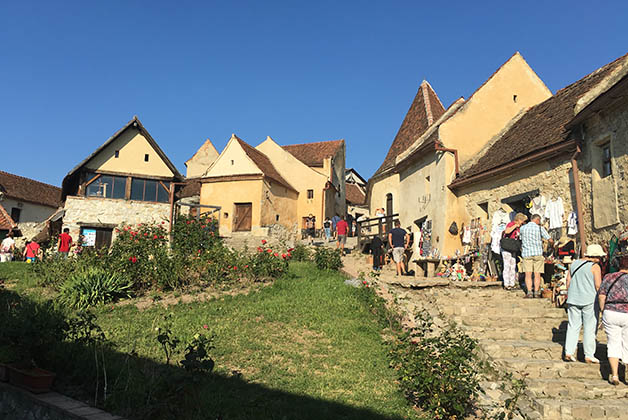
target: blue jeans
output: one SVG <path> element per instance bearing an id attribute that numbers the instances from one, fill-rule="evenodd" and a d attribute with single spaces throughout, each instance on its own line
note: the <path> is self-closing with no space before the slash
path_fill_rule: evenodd
<path id="1" fill-rule="evenodd" d="M 575 356 L 581 327 L 583 326 L 583 345 L 585 357 L 593 358 L 596 347 L 595 341 L 597 322 L 593 303 L 586 305 L 578 305 L 568 304 L 568 326 L 565 343 L 565 355 L 570 355 Z"/>
<path id="2" fill-rule="evenodd" d="M 328 240 L 331 238 L 331 228 L 324 228 L 325 233 L 327 241 Z"/>

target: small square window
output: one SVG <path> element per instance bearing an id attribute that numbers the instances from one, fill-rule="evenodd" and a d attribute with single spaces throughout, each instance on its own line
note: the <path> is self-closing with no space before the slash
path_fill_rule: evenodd
<path id="1" fill-rule="evenodd" d="M 144 156 L 144 161 L 147 162 L 149 161 L 149 156 L 150 155 L 146 154 Z"/>
<path id="2" fill-rule="evenodd" d="M 115 158 L 119 158 L 119 150 L 115 150 L 114 155 Z"/>
<path id="3" fill-rule="evenodd" d="M 314 193 L 313 189 L 308 189 L 307 192 L 307 198 L 309 199 L 313 199 L 314 197 Z"/>

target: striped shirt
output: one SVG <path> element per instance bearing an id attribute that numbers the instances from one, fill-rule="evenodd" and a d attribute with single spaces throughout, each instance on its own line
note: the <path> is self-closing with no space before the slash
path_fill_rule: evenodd
<path id="1" fill-rule="evenodd" d="M 543 256 L 543 246 L 542 239 L 549 240 L 550 236 L 544 228 L 531 221 L 520 228 L 520 234 L 522 242 L 522 257 Z"/>

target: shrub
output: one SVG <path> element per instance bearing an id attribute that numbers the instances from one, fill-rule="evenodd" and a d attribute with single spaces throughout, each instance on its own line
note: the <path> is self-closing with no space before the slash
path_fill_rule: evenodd
<path id="1" fill-rule="evenodd" d="M 110 256 L 113 270 L 127 277 L 134 283 L 136 288 L 147 288 L 157 284 L 159 275 L 156 269 L 156 264 L 163 262 L 164 258 L 168 258 L 167 239 L 167 234 L 164 221 L 159 225 L 140 224 L 135 228 L 131 226 L 126 226 L 121 230 L 117 230 L 118 235 L 111 248 Z"/>
<path id="2" fill-rule="evenodd" d="M 126 278 L 114 272 L 108 272 L 100 268 L 93 268 L 88 270 L 73 273 L 61 287 L 60 292 L 60 297 L 61 301 L 70 306 L 75 308 L 82 309 L 99 304 L 110 302 L 122 297 L 129 297 L 131 293 L 132 285 Z"/>
<path id="3" fill-rule="evenodd" d="M 172 249 L 174 253 L 185 257 L 197 254 L 199 250 L 202 252 L 211 248 L 215 245 L 220 242 L 218 231 L 218 221 L 210 217 L 205 217 L 201 218 L 197 221 L 195 217 L 180 215 L 177 219 L 173 226 L 172 235 Z"/>
<path id="4" fill-rule="evenodd" d="M 250 256 L 246 265 L 248 265 L 248 270 L 255 278 L 278 278 L 288 270 L 288 261 L 291 257 L 291 253 L 278 251 L 272 249 L 264 239 L 261 246 L 257 248 L 257 252 Z"/>
<path id="5" fill-rule="evenodd" d="M 311 258 L 311 251 L 307 246 L 300 244 L 294 247 L 291 252 L 292 258 L 295 261 L 303 262 L 304 261 L 309 261 Z"/>
<path id="6" fill-rule="evenodd" d="M 343 265 L 340 250 L 326 247 L 319 247 L 315 249 L 314 257 L 314 261 L 318 269 L 323 270 L 329 270 L 336 271 L 340 269 Z"/>
<path id="7" fill-rule="evenodd" d="M 478 394 L 480 388 L 477 362 L 474 353 L 477 343 L 454 326 L 450 325 L 437 334 L 433 333 L 433 320 L 425 310 L 416 316 L 418 328 L 412 332 L 401 333 L 395 340 L 390 350 L 391 365 L 397 372 L 400 385 L 407 398 L 413 403 L 430 412 L 435 419 L 454 418 L 461 418 L 471 410 L 473 400 Z"/>

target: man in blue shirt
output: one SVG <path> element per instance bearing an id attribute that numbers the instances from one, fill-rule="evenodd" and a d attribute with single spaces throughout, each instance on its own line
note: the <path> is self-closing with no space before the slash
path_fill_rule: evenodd
<path id="1" fill-rule="evenodd" d="M 543 240 L 548 240 L 551 244 L 553 241 L 546 230 L 541 225 L 541 218 L 537 213 L 531 217 L 530 222 L 520 228 L 520 234 L 522 242 L 522 268 L 525 274 L 526 294 L 525 298 L 537 297 L 541 298 L 540 290 L 541 276 L 544 272 Z M 534 272 L 534 290 L 532 287 L 532 275 Z"/>

